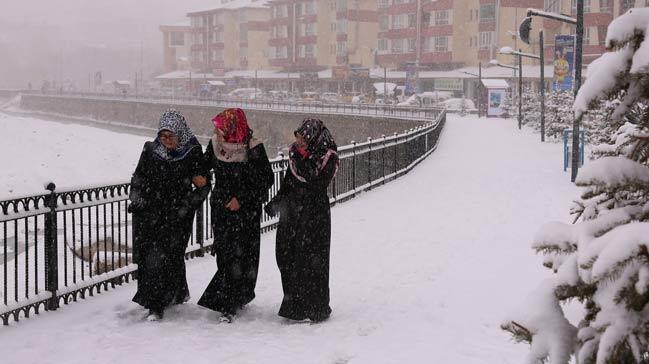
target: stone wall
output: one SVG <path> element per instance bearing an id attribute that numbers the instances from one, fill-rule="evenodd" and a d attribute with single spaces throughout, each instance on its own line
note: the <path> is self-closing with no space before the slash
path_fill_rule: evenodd
<path id="1" fill-rule="evenodd" d="M 134 100 L 118 100 L 48 95 L 24 95 L 21 100 L 21 109 L 103 121 L 118 122 L 132 125 L 156 128 L 161 114 L 169 108 L 174 108 L 184 115 L 193 131 L 198 135 L 211 135 L 213 130 L 212 117 L 224 109 L 218 107 L 202 105 L 185 105 L 138 101 Z M 339 145 L 349 144 L 352 140 L 363 141 L 370 137 L 377 138 L 384 134 L 400 133 L 421 124 L 417 121 L 392 118 L 357 115 L 320 115 L 297 112 L 258 110 L 245 110 L 250 125 L 256 136 L 264 141 L 269 152 L 279 150 L 288 145 L 293 139 L 293 131 L 304 118 L 316 116 L 324 121 L 331 131 Z"/>

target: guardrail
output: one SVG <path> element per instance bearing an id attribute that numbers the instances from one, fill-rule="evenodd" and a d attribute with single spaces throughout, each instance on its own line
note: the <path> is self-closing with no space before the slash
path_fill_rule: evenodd
<path id="1" fill-rule="evenodd" d="M 290 112 L 311 113 L 333 115 L 354 115 L 373 116 L 430 121 L 435 121 L 443 109 L 434 107 L 422 107 L 387 105 L 360 104 L 340 103 L 306 102 L 298 100 L 294 102 L 273 100 L 261 101 L 242 98 L 207 98 L 185 97 L 170 97 L 139 95 L 121 95 L 101 93 L 84 93 L 66 92 L 60 94 L 52 93 L 45 96 L 62 97 L 79 97 L 91 99 L 162 103 L 173 105 L 202 105 L 226 108 L 231 107 L 237 107 L 246 109 Z"/>
<path id="2" fill-rule="evenodd" d="M 17 322 L 21 317 L 29 317 L 32 311 L 37 314 L 42 310 L 56 310 L 60 305 L 104 291 L 135 278 L 137 266 L 131 262 L 132 231 L 130 214 L 126 212 L 130 185 L 127 181 L 110 185 L 71 190 L 57 190 L 53 182 L 47 186 L 48 192 L 44 194 L 0 201 L 0 272 L 2 279 L 0 298 L 0 317 L 6 326 L 12 317 Z M 435 150 L 446 120 L 446 113 L 441 110 L 436 120 L 402 133 L 339 147 L 340 164 L 338 173 L 329 186 L 330 201 L 332 205 L 343 202 L 362 192 L 395 179 L 408 172 Z M 186 252 L 186 258 L 201 256 L 211 247 L 212 237 L 211 220 L 208 197 L 196 214 L 192 234 Z M 271 161 L 276 180 L 269 192 L 270 199 L 276 194 L 288 165 L 288 158 L 281 155 Z M 278 218 L 271 218 L 263 213 L 261 231 L 273 229 L 278 224 Z"/>

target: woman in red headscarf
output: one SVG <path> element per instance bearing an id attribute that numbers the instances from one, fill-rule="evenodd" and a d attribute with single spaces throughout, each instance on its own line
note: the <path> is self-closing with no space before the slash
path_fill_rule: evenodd
<path id="1" fill-rule="evenodd" d="M 232 322 L 238 310 L 254 298 L 260 251 L 260 226 L 262 205 L 268 197 L 268 190 L 274 182 L 274 176 L 263 144 L 252 136 L 252 131 L 249 127 L 244 111 L 238 108 L 224 110 L 213 119 L 215 127 L 213 136 L 207 147 L 204 157 L 206 168 L 213 169 L 215 182 L 211 197 L 212 227 L 214 235 L 214 250 L 216 254 L 218 270 L 198 302 L 199 305 L 221 312 L 223 321 Z"/>

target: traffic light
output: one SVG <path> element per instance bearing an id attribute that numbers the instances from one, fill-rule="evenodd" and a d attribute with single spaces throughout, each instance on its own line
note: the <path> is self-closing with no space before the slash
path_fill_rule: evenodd
<path id="1" fill-rule="evenodd" d="M 524 18 L 519 27 L 519 35 L 521 40 L 527 44 L 530 44 L 530 40 L 529 36 L 530 36 L 532 17 L 528 16 L 528 17 Z"/>

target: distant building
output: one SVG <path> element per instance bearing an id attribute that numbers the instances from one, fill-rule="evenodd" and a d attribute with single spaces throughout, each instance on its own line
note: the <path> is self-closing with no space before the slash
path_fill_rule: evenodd
<path id="1" fill-rule="evenodd" d="M 270 16 L 270 9 L 266 0 L 222 0 L 219 4 L 201 11 L 194 11 L 187 14 L 190 19 L 191 31 L 191 65 L 193 69 L 200 70 L 268 69 L 269 65 L 267 52 L 269 35 L 268 21 Z"/>
<path id="2" fill-rule="evenodd" d="M 165 72 L 169 72 L 177 70 L 182 70 L 189 69 L 190 65 L 191 31 L 189 24 L 178 24 L 176 25 L 161 25 L 160 30 L 163 35 L 163 68 Z"/>

